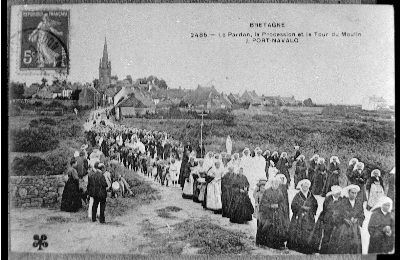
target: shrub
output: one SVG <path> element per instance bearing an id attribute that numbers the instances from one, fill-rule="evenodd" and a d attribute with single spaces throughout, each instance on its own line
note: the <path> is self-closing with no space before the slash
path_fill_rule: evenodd
<path id="1" fill-rule="evenodd" d="M 209 254 L 213 255 L 220 254 L 237 254 L 249 252 L 250 248 L 244 243 L 244 235 L 241 233 L 232 231 L 222 228 L 218 225 L 210 223 L 208 221 L 196 220 L 188 220 L 174 225 L 175 230 L 183 234 L 176 239 L 182 241 L 189 241 L 192 246 L 201 248 L 199 252 L 201 254 Z"/>
<path id="2" fill-rule="evenodd" d="M 28 125 L 31 127 L 39 127 L 41 125 L 48 125 L 53 126 L 57 125 L 57 123 L 54 119 L 46 117 L 42 118 L 40 118 L 37 120 L 38 119 L 31 120 L 30 124 Z"/>
<path id="3" fill-rule="evenodd" d="M 57 149 L 56 149 L 46 156 L 46 160 L 48 164 L 53 175 L 63 174 L 66 170 L 67 168 L 74 151 L 74 149 L 65 147 L 61 147 Z"/>
<path id="4" fill-rule="evenodd" d="M 28 155 L 21 158 L 20 157 L 16 157 L 13 161 L 11 165 L 11 175 L 19 176 L 36 175 L 52 175 L 51 167 L 47 161 L 41 158 L 36 156 L 32 156 Z"/>
<path id="5" fill-rule="evenodd" d="M 10 107 L 9 111 L 9 115 L 12 116 L 17 116 L 21 115 L 22 110 L 20 106 L 13 104 Z"/>
<path id="6" fill-rule="evenodd" d="M 39 127 L 37 128 L 19 129 L 15 129 L 11 131 L 11 150 L 15 152 L 43 152 L 54 149 L 58 146 L 59 140 L 55 136 L 54 131 L 49 127 Z"/>

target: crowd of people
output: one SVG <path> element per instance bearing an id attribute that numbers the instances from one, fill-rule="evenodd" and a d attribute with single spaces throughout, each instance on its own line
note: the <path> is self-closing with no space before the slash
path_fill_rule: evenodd
<path id="1" fill-rule="evenodd" d="M 89 156 L 87 151 L 88 145 L 83 145 L 80 151 L 75 154 L 67 171 L 68 179 L 63 194 L 61 210 L 75 211 L 82 207 L 82 200 L 88 202 L 88 215 L 94 222 L 98 214 L 102 224 L 105 220 L 104 213 L 107 194 L 124 196 L 132 194 L 129 184 L 116 170 L 115 166 L 120 165 L 144 175 L 163 185 L 182 188 L 182 198 L 201 204 L 203 208 L 228 218 L 232 223 L 243 224 L 253 221 L 257 222 L 256 244 L 277 249 L 287 248 L 308 254 L 314 253 L 329 254 L 352 254 L 361 253 L 361 235 L 360 230 L 364 220 L 364 206 L 372 212 L 368 227 L 370 235 L 369 253 L 388 253 L 393 250 L 394 236 L 394 219 L 392 210 L 394 206 L 394 168 L 389 174 L 388 181 L 383 182 L 380 170 L 376 169 L 368 173 L 364 168 L 364 164 L 355 158 L 351 159 L 345 172 L 341 170 L 339 158 L 333 155 L 328 162 L 316 154 L 307 162 L 299 147 L 294 146 L 294 153 L 291 157 L 285 152 L 263 151 L 258 147 L 253 151 L 245 147 L 241 154 L 231 152 L 232 145 L 229 137 L 227 143 L 227 152 L 207 152 L 203 157 L 188 143 L 184 144 L 172 139 L 167 133 L 140 129 L 118 125 L 93 122 L 93 126 L 86 132 L 88 143 L 93 150 Z M 298 191 L 289 205 L 288 191 L 292 178 L 295 187 Z M 315 196 L 325 197 L 322 211 L 317 218 L 318 203 Z M 291 167 L 295 168 L 293 177 L 288 171 Z"/>

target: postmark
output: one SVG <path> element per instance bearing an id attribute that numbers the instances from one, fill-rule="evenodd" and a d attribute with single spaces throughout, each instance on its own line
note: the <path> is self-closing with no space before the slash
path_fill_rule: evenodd
<path id="1" fill-rule="evenodd" d="M 69 34 L 69 10 L 30 10 L 28 11 L 22 11 L 22 26 L 21 35 L 20 70 L 55 70 L 64 72 L 68 72 L 69 64 L 69 46 L 68 42 Z"/>

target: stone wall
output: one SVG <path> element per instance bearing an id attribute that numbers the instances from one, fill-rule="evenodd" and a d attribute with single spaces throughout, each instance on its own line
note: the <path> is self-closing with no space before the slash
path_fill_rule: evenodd
<path id="1" fill-rule="evenodd" d="M 42 175 L 36 176 L 10 176 L 9 182 L 10 200 L 12 206 L 17 207 L 59 207 L 61 202 L 62 195 L 65 184 L 65 175 L 54 175 L 50 176 Z"/>

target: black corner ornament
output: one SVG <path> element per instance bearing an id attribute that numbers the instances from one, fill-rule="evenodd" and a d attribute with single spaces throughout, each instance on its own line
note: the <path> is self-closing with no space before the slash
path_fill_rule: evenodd
<path id="1" fill-rule="evenodd" d="M 42 246 L 43 247 L 48 247 L 47 236 L 44 234 L 42 234 L 39 238 L 39 235 L 35 234 L 33 237 L 34 241 L 33 243 L 33 247 L 39 247 L 38 250 L 43 250 Z"/>

